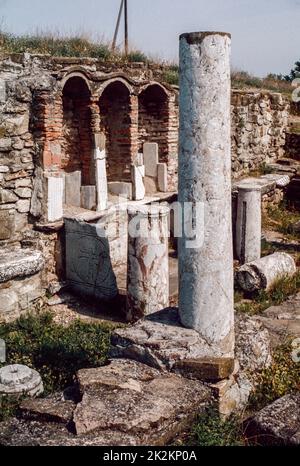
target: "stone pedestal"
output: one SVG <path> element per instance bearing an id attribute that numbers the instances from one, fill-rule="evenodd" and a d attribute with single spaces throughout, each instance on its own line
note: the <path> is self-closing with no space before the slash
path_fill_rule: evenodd
<path id="1" fill-rule="evenodd" d="M 237 256 L 241 263 L 245 263 L 260 259 L 261 253 L 261 189 L 258 187 L 244 187 L 240 186 L 238 189 L 238 202 L 236 228 L 236 248 Z"/>
<path id="2" fill-rule="evenodd" d="M 194 212 L 198 210 L 203 213 L 202 218 L 193 219 L 194 236 L 192 237 L 184 228 L 183 237 L 179 239 L 179 311 L 182 324 L 189 328 L 195 329 L 211 348 L 211 352 L 208 356 L 214 357 L 218 353 L 225 357 L 232 357 L 234 348 L 233 273 L 233 262 L 231 212 L 231 165 L 230 110 L 230 35 L 226 33 L 208 32 L 182 34 L 180 41 L 180 135 L 179 158 L 179 198 L 183 211 L 187 202 L 194 207 Z M 184 227 L 189 219 L 185 218 L 183 223 Z"/>
<path id="3" fill-rule="evenodd" d="M 139 206 L 138 208 L 128 208 L 128 258 L 127 281 L 127 320 L 136 320 L 144 316 L 155 312 L 168 306 L 169 302 L 169 278 L 168 255 L 168 210 L 165 206 L 161 207 L 147 206 Z"/>

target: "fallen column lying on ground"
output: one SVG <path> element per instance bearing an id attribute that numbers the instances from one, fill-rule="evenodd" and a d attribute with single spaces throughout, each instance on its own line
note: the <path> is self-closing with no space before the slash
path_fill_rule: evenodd
<path id="1" fill-rule="evenodd" d="M 297 269 L 293 257 L 285 253 L 275 253 L 244 265 L 237 270 L 236 279 L 240 287 L 245 291 L 252 292 L 264 289 L 267 290 L 271 288 L 275 284 L 277 280 L 286 276 L 290 276 L 294 275 Z"/>

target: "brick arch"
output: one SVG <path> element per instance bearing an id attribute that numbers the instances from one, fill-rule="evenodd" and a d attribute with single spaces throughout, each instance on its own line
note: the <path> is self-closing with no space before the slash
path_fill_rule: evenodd
<path id="1" fill-rule="evenodd" d="M 131 85 L 125 78 L 117 76 L 117 77 L 110 78 L 101 83 L 101 85 L 94 94 L 94 97 L 98 97 L 100 99 L 102 95 L 105 91 L 107 87 L 109 87 L 115 83 L 119 83 L 126 87 L 130 95 L 134 94 L 134 86 Z"/>
<path id="2" fill-rule="evenodd" d="M 169 95 L 163 86 L 158 83 L 150 83 L 142 89 L 138 96 L 138 124 L 139 146 L 139 151 L 142 151 L 143 145 L 146 142 L 157 142 L 159 149 L 159 158 L 161 162 L 166 162 L 168 158 L 168 143 L 169 121 Z"/>
<path id="3" fill-rule="evenodd" d="M 73 74 L 65 81 L 62 91 L 63 120 L 62 131 L 62 140 L 61 147 L 62 151 L 61 168 L 67 172 L 72 172 L 80 170 L 82 174 L 82 184 L 87 185 L 94 184 L 92 166 L 92 159 L 93 143 L 91 127 L 91 113 L 90 108 L 91 92 L 87 80 L 81 75 L 77 74 Z"/>
<path id="4" fill-rule="evenodd" d="M 105 134 L 106 138 L 107 173 L 109 181 L 130 181 L 130 169 L 132 158 L 131 135 L 131 106 L 130 87 L 123 80 L 117 79 L 107 83 L 103 89 L 99 99 L 100 119 L 100 129 Z"/>

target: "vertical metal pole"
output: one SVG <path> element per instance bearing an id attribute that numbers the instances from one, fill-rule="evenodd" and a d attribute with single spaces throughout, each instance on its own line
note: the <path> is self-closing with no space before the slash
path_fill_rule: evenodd
<path id="1" fill-rule="evenodd" d="M 129 51 L 128 36 L 128 5 L 127 0 L 124 0 L 125 12 L 125 47 L 125 55 L 127 56 Z"/>
<path id="2" fill-rule="evenodd" d="M 116 43 L 119 29 L 120 23 L 121 18 L 124 4 L 124 0 L 121 0 L 121 2 L 118 17 L 116 27 L 112 44 L 112 50 L 114 51 L 116 47 Z"/>

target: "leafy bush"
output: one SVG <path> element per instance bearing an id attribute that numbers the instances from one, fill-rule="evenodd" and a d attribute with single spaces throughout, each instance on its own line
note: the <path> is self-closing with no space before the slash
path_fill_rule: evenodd
<path id="1" fill-rule="evenodd" d="M 27 365 L 39 371 L 43 380 L 46 393 L 65 388 L 73 382 L 76 371 L 82 368 L 103 366 L 107 360 L 107 355 L 110 343 L 110 332 L 105 326 L 98 324 L 85 323 L 78 320 L 71 323 L 67 328 L 55 323 L 50 312 L 43 312 L 37 315 L 32 314 L 21 318 L 13 323 L 0 325 L 0 338 L 5 339 L 7 351 L 7 363 L 12 364 L 16 363 Z"/>
<path id="2" fill-rule="evenodd" d="M 217 408 L 211 406 L 203 416 L 200 416 L 192 431 L 192 437 L 191 444 L 198 446 L 239 446 L 243 445 L 243 434 L 240 420 L 236 417 L 232 416 L 226 419 L 222 419 L 219 414 Z"/>
<path id="3" fill-rule="evenodd" d="M 250 399 L 249 408 L 255 410 L 260 409 L 279 398 L 300 389 L 300 362 L 294 362 L 292 356 L 292 348 L 291 343 L 287 343 L 280 346 L 274 351 L 272 365 L 256 375 L 257 386 Z"/>

